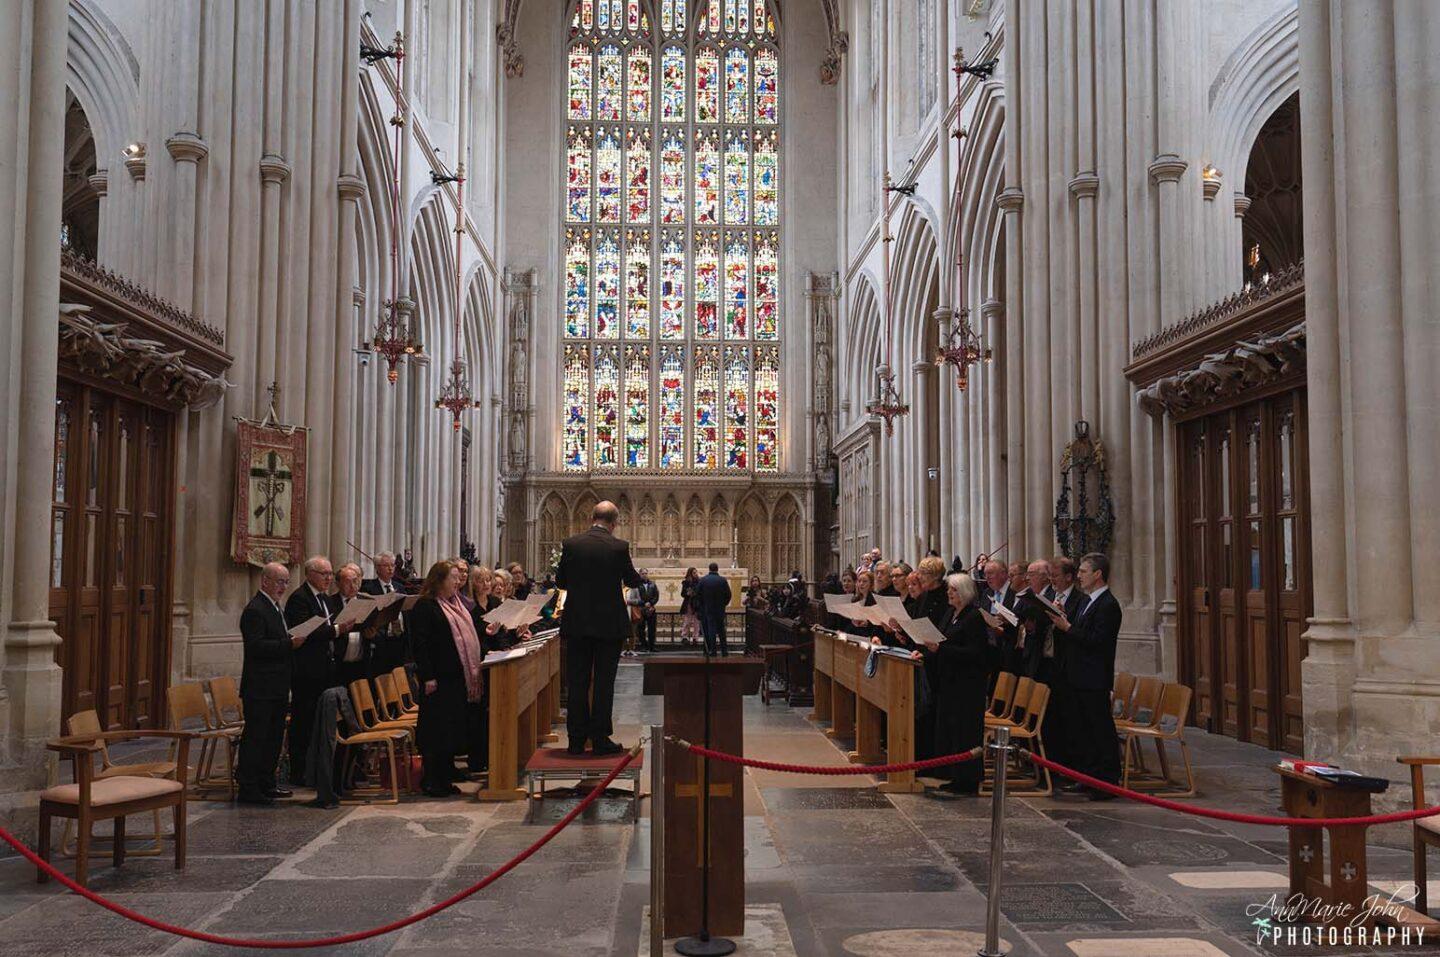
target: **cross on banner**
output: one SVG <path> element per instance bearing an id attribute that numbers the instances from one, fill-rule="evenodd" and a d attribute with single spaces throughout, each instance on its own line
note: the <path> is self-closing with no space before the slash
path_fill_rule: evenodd
<path id="1" fill-rule="evenodd" d="M 704 840 L 707 803 L 702 796 L 703 766 L 705 758 L 697 756 L 696 781 L 690 784 L 676 784 L 675 791 L 676 798 L 696 799 L 698 818 L 696 829 L 697 866 L 703 866 L 704 856 Z M 734 796 L 731 784 L 720 784 L 712 782 L 709 786 L 708 792 L 710 797 L 728 798 Z"/>
<path id="2" fill-rule="evenodd" d="M 1311 862 L 1314 856 L 1314 853 L 1310 845 L 1306 844 L 1301 847 L 1298 853 L 1298 855 L 1302 862 L 1307 864 Z"/>
<path id="3" fill-rule="evenodd" d="M 267 454 L 264 467 L 251 467 L 250 472 L 251 477 L 260 479 L 257 488 L 265 498 L 253 511 L 254 517 L 258 519 L 263 517 L 267 536 L 273 536 L 275 532 L 275 522 L 285 517 L 284 508 L 277 500 L 285 491 L 292 476 L 290 470 L 282 465 L 279 455 L 273 450 Z"/>
<path id="4" fill-rule="evenodd" d="M 1353 882 L 1357 875 L 1357 867 L 1351 862 L 1345 862 L 1341 868 L 1341 876 L 1347 882 Z"/>

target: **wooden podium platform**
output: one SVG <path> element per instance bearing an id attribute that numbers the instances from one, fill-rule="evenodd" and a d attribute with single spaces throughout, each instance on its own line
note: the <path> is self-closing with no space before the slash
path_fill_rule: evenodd
<path id="1" fill-rule="evenodd" d="M 643 693 L 664 695 L 663 825 L 665 858 L 664 911 L 660 918 L 666 939 L 697 934 L 701 929 L 703 803 L 702 786 L 704 761 L 668 739 L 675 736 L 697 744 L 704 740 L 706 682 L 709 678 L 711 698 L 711 748 L 733 754 L 744 754 L 742 696 L 756 694 L 765 667 L 759 657 L 739 656 L 706 659 L 695 655 L 662 655 L 645 659 Z M 710 830 L 709 930 L 712 935 L 737 936 L 744 933 L 744 868 L 743 769 L 736 764 L 709 762 Z"/>

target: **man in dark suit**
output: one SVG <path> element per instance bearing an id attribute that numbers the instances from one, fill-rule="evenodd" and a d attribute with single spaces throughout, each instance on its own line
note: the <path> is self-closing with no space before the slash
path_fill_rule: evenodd
<path id="1" fill-rule="evenodd" d="M 313 556 L 304 563 L 305 582 L 291 594 L 285 605 L 284 617 L 288 628 L 293 629 L 319 615 L 326 621 L 308 635 L 306 641 L 296 649 L 293 658 L 291 720 L 289 740 L 290 776 L 291 783 L 303 783 L 315 708 L 321 694 L 336 684 L 335 649 L 338 637 L 332 623 L 340 608 L 339 599 L 327 594 L 334 580 L 331 563 L 322 556 Z"/>
<path id="2" fill-rule="evenodd" d="M 1017 633 L 1017 642 L 1013 658 L 1017 675 L 1026 676 L 1050 686 L 1053 676 L 1053 626 L 1049 619 L 1047 610 L 1035 596 L 1042 596 L 1048 600 L 1053 600 L 1053 591 L 1050 586 L 1050 567 L 1048 561 L 1038 560 L 1027 566 L 1027 585 L 1015 595 L 1014 610 L 1021 619 L 1021 627 Z M 1051 650 L 1051 655 L 1046 655 L 1047 645 Z"/>
<path id="3" fill-rule="evenodd" d="M 1074 766 L 1077 751 L 1072 742 L 1075 719 L 1071 716 L 1074 709 L 1073 693 L 1065 676 L 1065 639 L 1058 629 L 1053 629 L 1047 647 L 1054 650 L 1049 670 L 1051 695 L 1042 730 L 1048 756 L 1061 763 Z M 1064 610 L 1066 619 L 1072 622 L 1077 621 L 1088 599 L 1076 583 L 1076 563 L 1068 557 L 1058 556 L 1050 561 L 1051 576 L 1050 599 Z M 1060 786 L 1062 790 L 1075 788 L 1067 784 Z"/>
<path id="4" fill-rule="evenodd" d="M 393 622 L 386 626 L 376 639 L 373 659 L 372 676 L 388 672 L 407 663 L 411 658 L 406 640 L 403 616 L 397 615 Z M 396 557 L 388 552 L 380 552 L 375 559 L 375 577 L 364 580 L 361 584 L 360 592 L 377 597 L 394 592 L 405 592 L 404 583 L 395 577 L 396 567 Z"/>
<path id="5" fill-rule="evenodd" d="M 640 569 L 639 573 L 642 579 L 642 584 L 632 592 L 640 618 L 634 622 L 637 645 L 641 651 L 656 652 L 656 633 L 658 621 L 657 605 L 660 597 L 658 587 L 649 576 L 648 569 Z"/>
<path id="6" fill-rule="evenodd" d="M 588 739 L 596 755 L 616 754 L 625 749 L 611 739 L 614 686 L 621 650 L 631 627 L 622 589 L 639 587 L 643 583 L 632 562 L 628 543 L 612 534 L 620 516 L 614 503 L 602 500 L 592 510 L 592 528 L 564 541 L 556 575 L 557 586 L 567 592 L 559 629 L 566 649 L 568 752 L 581 755 Z"/>
<path id="7" fill-rule="evenodd" d="M 290 790 L 276 786 L 275 772 L 284 739 L 287 706 L 291 688 L 292 650 L 304 641 L 290 638 L 279 600 L 289 586 L 289 572 L 283 564 L 269 563 L 261 570 L 260 589 L 243 610 L 240 620 L 243 649 L 243 663 L 240 690 L 246 720 L 241 740 L 236 779 L 238 787 L 237 801 L 250 804 L 271 804 L 275 798 L 292 796 Z"/>
<path id="8" fill-rule="evenodd" d="M 1111 711 L 1110 694 L 1113 687 L 1115 659 L 1123 609 L 1108 588 L 1109 560 L 1102 553 L 1089 553 L 1081 559 L 1076 579 L 1090 599 L 1073 622 L 1067 616 L 1051 615 L 1056 628 L 1065 634 L 1063 657 L 1067 689 L 1072 702 L 1073 736 L 1072 743 L 1077 769 L 1107 782 L 1118 783 L 1120 775 L 1118 739 Z M 1089 793 L 1091 800 L 1107 800 L 1111 795 L 1096 790 Z"/>
<path id="9" fill-rule="evenodd" d="M 708 565 L 708 573 L 699 580 L 696 590 L 702 634 L 708 654 L 714 655 L 718 653 L 722 656 L 728 655 L 725 630 L 725 610 L 733 598 L 729 583 L 718 571 L 718 563 L 713 562 Z"/>

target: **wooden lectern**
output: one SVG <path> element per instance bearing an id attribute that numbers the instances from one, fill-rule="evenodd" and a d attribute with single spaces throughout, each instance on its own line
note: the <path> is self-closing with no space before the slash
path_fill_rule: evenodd
<path id="1" fill-rule="evenodd" d="M 704 702 L 707 677 L 711 683 L 711 748 L 733 754 L 743 754 L 742 696 L 756 694 L 765 667 L 759 658 L 736 656 L 710 658 L 682 655 L 660 655 L 645 659 L 643 693 L 664 695 L 663 729 L 666 736 L 663 769 L 664 807 L 663 836 L 665 880 L 664 889 L 663 937 L 670 938 L 697 934 L 701 930 L 702 852 L 701 840 L 705 810 L 701 785 L 704 761 L 669 739 L 678 737 L 697 744 L 703 743 L 705 728 Z M 738 936 L 744 932 L 744 864 L 743 767 L 713 760 L 709 767 L 710 816 L 709 932 L 713 935 Z"/>

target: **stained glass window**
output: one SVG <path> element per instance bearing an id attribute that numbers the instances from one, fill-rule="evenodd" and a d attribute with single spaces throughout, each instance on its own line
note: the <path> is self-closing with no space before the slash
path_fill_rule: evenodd
<path id="1" fill-rule="evenodd" d="M 645 468 L 649 466 L 649 447 L 650 346 L 646 345 L 630 345 L 626 350 L 625 387 L 625 465 L 630 468 Z"/>
<path id="2" fill-rule="evenodd" d="M 755 418 L 755 471 L 772 472 L 778 469 L 777 441 L 779 416 L 779 363 L 778 350 L 773 347 L 765 347 L 759 354 L 754 378 Z"/>
<path id="3" fill-rule="evenodd" d="M 563 468 L 568 469 L 778 470 L 780 430 L 780 64 L 772 0 L 573 0 L 567 49 L 564 235 Z"/>
<path id="4" fill-rule="evenodd" d="M 598 469 L 614 468 L 617 464 L 619 368 L 614 345 L 600 348 L 596 356 L 594 371 L 594 406 L 595 428 L 594 466 Z"/>

